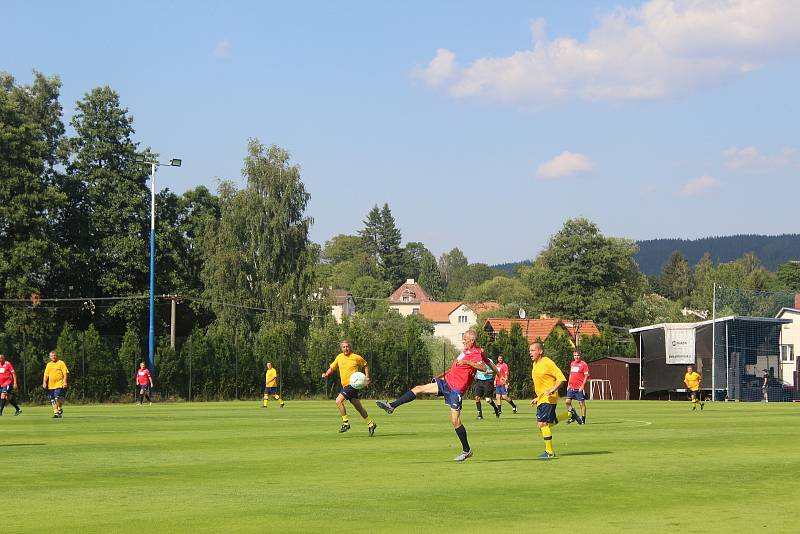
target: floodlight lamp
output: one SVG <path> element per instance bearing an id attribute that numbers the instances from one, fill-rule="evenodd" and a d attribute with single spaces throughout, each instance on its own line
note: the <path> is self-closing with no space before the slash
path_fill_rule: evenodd
<path id="1" fill-rule="evenodd" d="M 181 167 L 182 161 L 182 159 L 171 159 L 169 164 L 171 165 L 169 166 L 180 167 Z"/>

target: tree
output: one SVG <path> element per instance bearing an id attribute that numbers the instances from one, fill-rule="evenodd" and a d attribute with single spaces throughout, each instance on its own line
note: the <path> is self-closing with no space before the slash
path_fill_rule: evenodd
<path id="1" fill-rule="evenodd" d="M 361 313 L 365 313 L 387 305 L 385 301 L 392 289 L 388 282 L 382 281 L 369 276 L 363 276 L 354 280 L 351 286 L 351 292 L 356 303 L 357 310 Z"/>
<path id="2" fill-rule="evenodd" d="M 148 169 L 137 161 L 137 145 L 133 140 L 133 120 L 127 109 L 122 107 L 117 93 L 107 86 L 91 90 L 76 105 L 76 111 L 70 123 L 76 134 L 67 141 L 71 156 L 67 171 L 71 179 L 85 183 L 86 191 L 85 209 L 89 215 L 86 258 L 91 258 L 83 268 L 73 273 L 76 287 L 81 277 L 90 277 L 97 286 L 95 294 L 106 296 L 129 295 L 143 291 L 148 285 L 148 272 L 149 196 L 147 187 Z M 125 324 L 135 323 L 141 320 L 145 305 L 143 301 L 124 301 L 113 305 L 108 314 L 120 318 L 118 325 L 121 330 Z"/>
<path id="3" fill-rule="evenodd" d="M 290 320 L 298 322 L 297 341 L 305 335 L 314 288 L 313 266 L 316 260 L 307 235 L 312 221 L 305 213 L 309 197 L 301 180 L 299 168 L 289 164 L 290 153 L 274 145 L 268 147 L 252 138 L 248 144 L 248 153 L 244 163 L 243 174 L 247 181 L 246 187 L 240 191 L 228 182 L 220 185 L 220 220 L 205 231 L 202 278 L 204 285 L 204 296 L 215 303 L 212 307 L 219 322 L 226 323 L 228 328 L 239 328 L 244 322 L 249 324 L 249 332 L 258 331 L 261 321 L 280 323 Z M 247 313 L 226 303 L 249 306 L 262 309 L 257 313 Z"/>
<path id="4" fill-rule="evenodd" d="M 365 226 L 359 233 L 368 256 L 374 259 L 384 280 L 388 282 L 394 287 L 403 281 L 403 276 L 405 267 L 403 250 L 400 245 L 402 240 L 401 232 L 397 227 L 389 206 L 385 203 L 380 210 L 377 205 L 372 208 L 364 221 Z"/>
<path id="5" fill-rule="evenodd" d="M 568 317 L 590 317 L 601 322 L 618 325 L 632 325 L 634 320 L 630 307 L 642 290 L 644 282 L 634 259 L 636 245 L 630 240 L 603 236 L 595 224 L 583 218 L 567 220 L 559 232 L 552 236 L 546 249 L 541 253 L 532 266 L 521 268 L 521 278 L 531 291 L 535 302 L 539 303 L 547 312 Z"/>
<path id="6" fill-rule="evenodd" d="M 453 300 L 461 300 L 465 298 L 465 294 L 467 290 L 480 284 L 497 276 L 505 276 L 504 272 L 494 269 L 483 263 L 474 263 L 459 268 L 451 272 L 447 286 L 446 293 L 448 299 Z"/>
<path id="7" fill-rule="evenodd" d="M 432 299 L 438 301 L 444 299 L 444 291 L 443 284 L 438 266 L 435 258 L 431 252 L 426 250 L 422 254 L 420 259 L 418 281 Z"/>
<path id="8" fill-rule="evenodd" d="M 533 300 L 532 294 L 529 288 L 522 282 L 518 279 L 511 278 L 504 276 L 495 276 L 494 278 L 485 281 L 476 286 L 470 287 L 465 291 L 464 300 L 471 303 L 478 302 L 492 301 L 497 302 L 502 305 L 513 304 L 517 307 L 530 307 Z"/>
<path id="9" fill-rule="evenodd" d="M 667 262 L 663 265 L 661 279 L 661 286 L 666 292 L 665 296 L 678 301 L 684 302 L 688 300 L 692 287 L 692 272 L 685 256 L 679 251 L 674 251 Z"/>
<path id="10" fill-rule="evenodd" d="M 325 243 L 322 252 L 321 258 L 323 262 L 331 264 L 337 264 L 344 261 L 352 261 L 355 256 L 367 254 L 363 238 L 359 236 L 340 234 L 333 237 Z"/>
<path id="11" fill-rule="evenodd" d="M 776 278 L 782 289 L 794 292 L 800 292 L 800 262 L 792 261 L 779 265 L 776 272 Z"/>
<path id="12" fill-rule="evenodd" d="M 58 100 L 60 82 L 57 77 L 47 78 L 39 73 L 34 73 L 34 83 L 28 86 L 20 85 L 8 74 L 0 73 L 0 178 L 0 283 L 0 299 L 30 298 L 31 293 L 44 291 L 52 277 L 61 250 L 56 250 L 53 242 L 49 217 L 51 213 L 64 203 L 64 197 L 54 186 L 54 167 L 59 160 L 57 151 L 63 129 L 60 117 L 61 108 Z M 9 333 L 18 336 L 24 331 L 29 334 L 40 326 L 30 324 L 32 318 L 23 308 L 3 306 L 2 323 Z"/>
<path id="13" fill-rule="evenodd" d="M 466 267 L 468 264 L 468 260 L 461 250 L 457 248 L 453 248 L 452 250 L 441 255 L 439 259 L 439 266 L 444 286 L 447 287 L 453 274 L 460 269 Z"/>

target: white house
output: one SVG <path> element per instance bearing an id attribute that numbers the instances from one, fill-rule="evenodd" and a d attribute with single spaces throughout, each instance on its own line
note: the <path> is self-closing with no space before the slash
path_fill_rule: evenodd
<path id="1" fill-rule="evenodd" d="M 422 303 L 432 301 L 420 284 L 413 279 L 407 279 L 406 282 L 396 289 L 389 298 L 389 307 L 396 310 L 403 316 L 420 313 L 420 307 Z"/>
<path id="2" fill-rule="evenodd" d="M 784 307 L 776 315 L 777 318 L 789 319 L 791 322 L 782 325 L 780 340 L 780 369 L 779 378 L 787 385 L 798 386 L 798 376 L 799 372 L 796 351 L 800 346 L 800 308 L 797 307 L 798 303 L 796 302 L 796 307 Z"/>
<path id="3" fill-rule="evenodd" d="M 476 327 L 479 312 L 500 307 L 497 303 L 491 302 L 472 304 L 466 304 L 460 301 L 448 302 L 441 302 L 428 301 L 420 303 L 419 313 L 434 323 L 434 336 L 445 338 L 455 345 L 458 349 L 462 348 L 462 337 L 465 332 Z"/>
<path id="4" fill-rule="evenodd" d="M 355 312 L 355 303 L 351 293 L 342 289 L 334 289 L 330 291 L 330 296 L 332 300 L 331 312 L 338 324 L 341 323 L 344 317 L 351 317 Z"/>

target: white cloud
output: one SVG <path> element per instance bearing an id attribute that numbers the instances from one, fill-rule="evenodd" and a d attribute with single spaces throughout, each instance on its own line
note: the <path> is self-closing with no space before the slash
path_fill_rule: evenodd
<path id="1" fill-rule="evenodd" d="M 226 58 L 230 56 L 231 48 L 231 44 L 226 38 L 216 43 L 211 55 L 215 58 L 220 59 Z"/>
<path id="2" fill-rule="evenodd" d="M 679 194 L 686 197 L 697 196 L 701 195 L 712 189 L 719 187 L 720 183 L 717 179 L 709 175 L 704 175 L 690 180 L 684 185 Z"/>
<path id="3" fill-rule="evenodd" d="M 428 84 L 435 87 L 450 79 L 456 72 L 455 54 L 445 49 L 441 48 L 437 50 L 436 55 L 426 68 L 414 70 L 414 75 L 422 79 Z"/>
<path id="4" fill-rule="evenodd" d="M 542 19 L 531 24 L 532 49 L 518 51 L 508 56 L 479 58 L 466 67 L 459 67 L 453 52 L 440 47 L 421 77 L 433 86 L 444 86 L 452 96 L 490 97 L 497 100 L 538 105 L 559 100 L 613 100 L 662 98 L 746 74 L 767 63 L 798 52 L 800 48 L 800 0 L 650 0 L 637 9 L 619 8 L 600 17 L 597 26 L 582 40 L 562 36 L 548 39 Z"/>
<path id="5" fill-rule="evenodd" d="M 728 169 L 740 172 L 761 173 L 779 169 L 785 167 L 792 162 L 798 151 L 793 148 L 785 148 L 779 153 L 772 155 L 761 154 L 755 147 L 751 146 L 743 148 L 732 147 L 721 152 L 725 158 L 725 165 Z"/>
<path id="6" fill-rule="evenodd" d="M 583 154 L 565 151 L 550 160 L 540 165 L 537 170 L 537 176 L 541 178 L 554 178 L 568 176 L 580 172 L 591 170 L 592 164 L 590 160 Z"/>

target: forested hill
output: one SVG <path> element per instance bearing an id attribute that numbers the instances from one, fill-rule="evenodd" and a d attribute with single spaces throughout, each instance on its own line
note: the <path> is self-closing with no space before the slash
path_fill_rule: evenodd
<path id="1" fill-rule="evenodd" d="M 753 252 L 767 269 L 774 271 L 778 265 L 790 260 L 800 260 L 800 234 L 784 234 L 775 236 L 761 235 L 741 235 L 710 237 L 693 240 L 677 239 L 655 239 L 636 242 L 640 249 L 636 256 L 641 272 L 650 275 L 659 274 L 664 264 L 673 252 L 677 250 L 683 253 L 690 265 L 695 265 L 705 252 L 709 252 L 714 263 L 732 261 L 749 252 Z"/>

